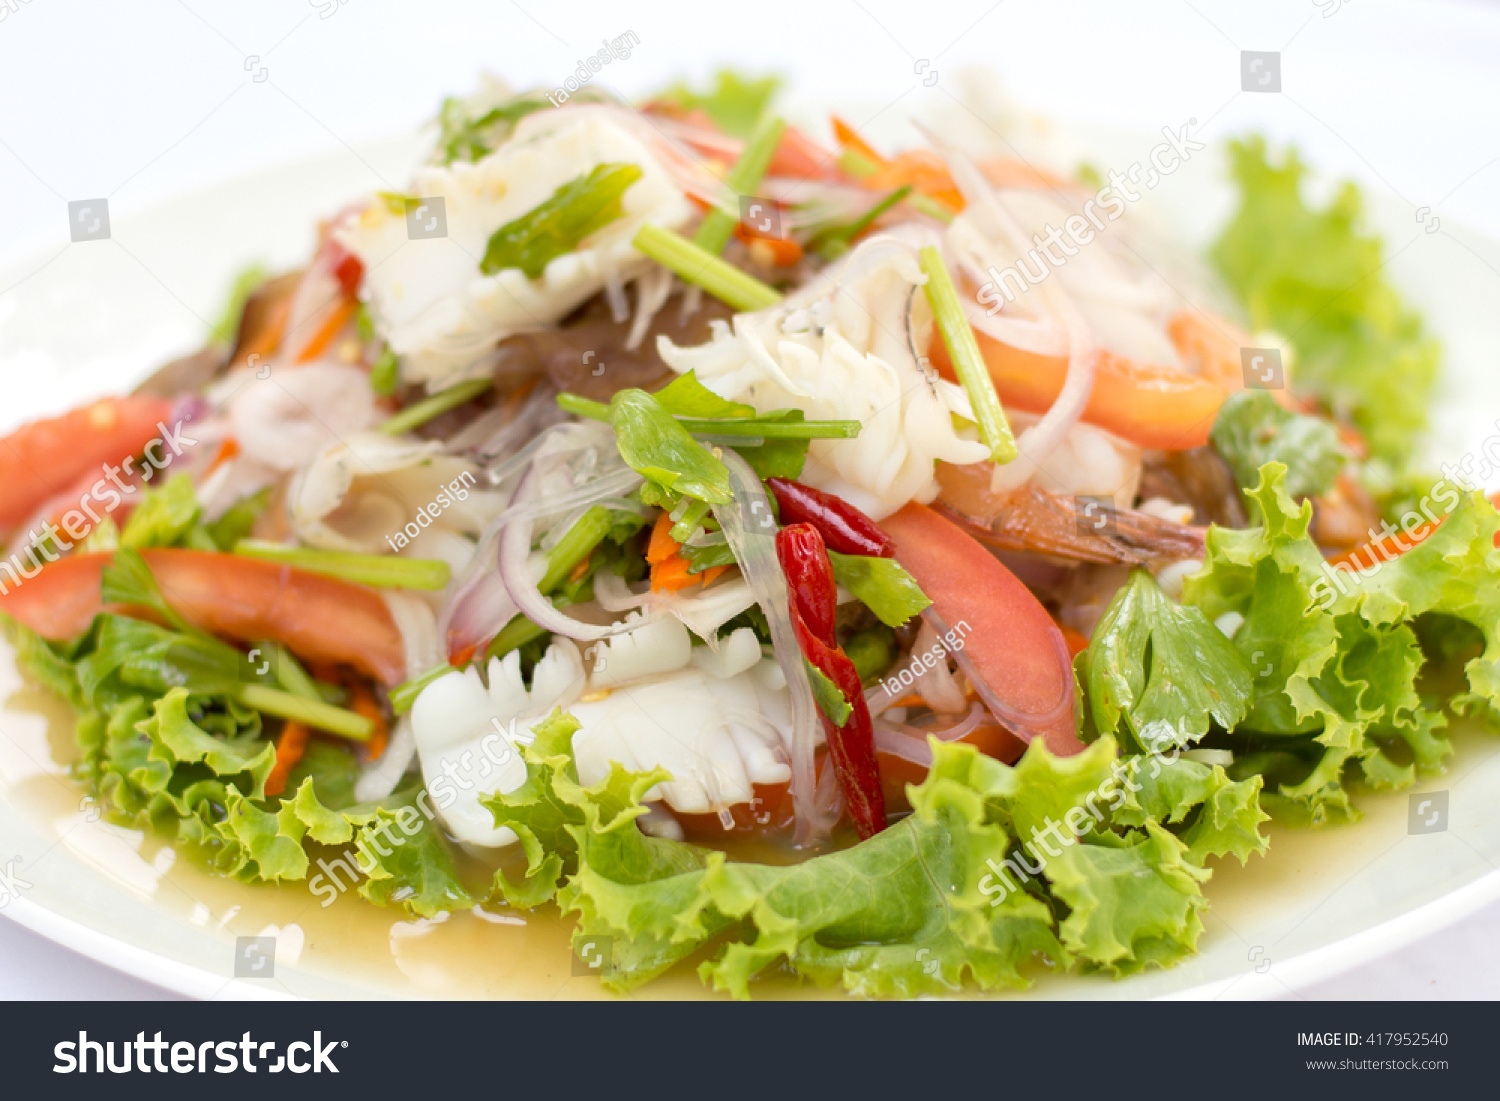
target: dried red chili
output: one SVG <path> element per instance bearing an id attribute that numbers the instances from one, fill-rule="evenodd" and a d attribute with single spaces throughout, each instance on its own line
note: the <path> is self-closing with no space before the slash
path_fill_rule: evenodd
<path id="1" fill-rule="evenodd" d="M 792 525 L 805 523 L 813 525 L 818 531 L 827 547 L 839 553 L 872 557 L 895 557 L 895 544 L 877 524 L 857 508 L 838 497 L 789 479 L 774 477 L 766 480 L 766 484 L 776 496 L 782 524 Z"/>
<path id="2" fill-rule="evenodd" d="M 820 711 L 829 753 L 841 790 L 861 838 L 868 838 L 885 828 L 885 807 L 874 743 L 873 728 L 861 681 L 853 662 L 837 644 L 834 632 L 836 588 L 828 552 L 819 530 L 810 523 L 798 523 L 782 529 L 776 537 L 777 555 L 788 582 L 790 615 L 803 657 L 837 687 L 850 705 L 850 714 L 841 726 Z"/>

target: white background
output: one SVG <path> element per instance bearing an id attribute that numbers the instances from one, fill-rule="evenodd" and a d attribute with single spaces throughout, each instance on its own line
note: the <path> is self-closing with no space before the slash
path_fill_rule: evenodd
<path id="1" fill-rule="evenodd" d="M 975 61 L 996 67 L 1019 98 L 1062 117 L 1150 131 L 1194 117 L 1209 140 L 1257 128 L 1303 148 L 1306 159 L 1410 208 L 1414 227 L 1435 215 L 1500 237 L 1500 7 L 1489 3 L 1241 0 L 1241 2 L 1004 0 L 994 3 L 397 3 L 396 0 L 0 0 L 0 262 L 34 254 L 41 264 L 67 244 L 67 200 L 108 196 L 113 217 L 262 166 L 363 142 L 416 126 L 430 117 L 443 95 L 465 90 L 483 67 L 518 85 L 556 86 L 601 39 L 634 30 L 641 44 L 602 76 L 617 92 L 645 94 L 677 76 L 701 77 L 723 62 L 793 78 L 805 100 L 854 98 L 897 113 L 920 95 L 942 93 L 941 76 Z M 1307 997 L 1494 997 L 1500 991 L 1500 910 L 1490 910 L 1353 974 L 1290 994 Z M 0 997 L 154 997 L 154 990 L 0 921 Z M 1241 49 L 1282 51 L 1282 95 L 1247 94 L 1239 90 Z M 939 88 L 924 89 L 916 70 L 940 73 Z M 0 342 L 8 287 L 0 286 Z M 196 302 L 202 289 L 172 288 Z"/>

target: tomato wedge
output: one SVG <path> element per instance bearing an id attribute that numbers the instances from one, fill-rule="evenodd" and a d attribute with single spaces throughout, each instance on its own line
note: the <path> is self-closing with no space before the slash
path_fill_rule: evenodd
<path id="1" fill-rule="evenodd" d="M 383 600 L 371 589 L 273 563 L 228 554 L 178 549 L 158 549 L 142 552 L 170 606 L 199 628 L 246 643 L 267 639 L 284 644 L 302 659 L 347 664 L 391 686 L 402 682 L 407 674 L 402 637 Z M 62 641 L 80 636 L 103 608 L 100 597 L 102 571 L 111 554 L 74 555 L 45 566 L 39 573 L 0 596 L 0 610 L 47 639 Z"/>
<path id="2" fill-rule="evenodd" d="M 140 454 L 147 445 L 163 433 L 162 423 L 170 416 L 173 402 L 159 398 L 141 396 L 103 399 L 55 418 L 31 422 L 0 441 L 0 531 L 27 521 L 52 498 L 94 474 L 89 486 L 106 477 L 105 466 L 117 466 L 129 457 Z"/>
<path id="3" fill-rule="evenodd" d="M 1223 386 L 1169 367 L 1143 364 L 1100 351 L 1096 358 L 1094 387 L 1082 419 L 1147 449 L 1184 450 L 1205 446 L 1218 411 L 1229 393 Z M 1022 351 L 976 330 L 975 337 L 1003 404 L 1030 413 L 1045 413 L 1060 395 L 1067 375 L 1068 357 Z M 943 340 L 935 334 L 929 354 L 933 365 L 945 379 L 956 380 Z"/>
<path id="4" fill-rule="evenodd" d="M 1053 754 L 1071 755 L 1084 749 L 1076 734 L 1073 669 L 1061 631 L 1035 596 L 997 559 L 959 527 L 923 505 L 912 503 L 878 523 L 896 543 L 896 558 L 922 588 L 948 627 L 963 634 L 965 655 L 973 662 L 976 671 L 1011 715 L 998 715 L 1025 743 L 1042 734 Z"/>

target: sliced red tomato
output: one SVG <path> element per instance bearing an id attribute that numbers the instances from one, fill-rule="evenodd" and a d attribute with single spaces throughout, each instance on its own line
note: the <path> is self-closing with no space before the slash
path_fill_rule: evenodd
<path id="1" fill-rule="evenodd" d="M 202 630 L 247 643 L 267 639 L 284 644 L 302 659 L 350 665 L 390 686 L 405 680 L 406 664 L 402 637 L 384 602 L 372 589 L 273 563 L 226 554 L 178 549 L 145 550 L 144 557 L 171 607 Z M 103 608 L 100 597 L 101 573 L 111 554 L 87 554 L 62 558 L 0 596 L 0 610 L 45 638 L 61 641 L 80 636 Z"/>
<path id="2" fill-rule="evenodd" d="M 1170 367 L 1144 364 L 1101 352 L 1096 357 L 1094 388 L 1082 419 L 1147 449 L 1184 450 L 1205 445 L 1217 414 L 1228 394 L 1224 387 Z M 1061 393 L 1067 374 L 1068 358 L 1023 351 L 976 331 L 975 337 L 1003 404 L 1029 413 L 1045 413 Z M 935 335 L 929 354 L 934 367 L 948 380 L 956 379 L 942 339 Z"/>
<path id="3" fill-rule="evenodd" d="M 879 524 L 896 543 L 896 559 L 914 577 L 948 627 L 963 636 L 964 650 L 989 688 L 1014 712 L 1037 718 L 1031 723 L 1017 723 L 1012 733 L 1029 743 L 1034 735 L 1044 735 L 1050 750 L 1059 755 L 1071 755 L 1084 749 L 1077 737 L 1074 716 L 1074 684 L 1071 661 L 1060 629 L 1034 595 L 1000 562 L 958 526 L 923 505 L 912 503 Z"/>
<path id="4" fill-rule="evenodd" d="M 172 401 L 150 397 L 107 398 L 54 418 L 29 423 L 0 441 L 0 531 L 28 521 L 54 497 L 87 478 L 89 487 L 106 478 L 106 466 L 118 467 L 128 458 L 139 454 L 164 431 L 161 425 L 171 414 Z"/>

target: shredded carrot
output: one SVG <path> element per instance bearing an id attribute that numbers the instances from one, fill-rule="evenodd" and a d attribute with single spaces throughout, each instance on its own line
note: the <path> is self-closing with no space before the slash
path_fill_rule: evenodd
<path id="1" fill-rule="evenodd" d="M 653 528 L 645 559 L 651 566 L 650 578 L 652 591 L 657 592 L 681 590 L 701 582 L 706 586 L 723 573 L 728 567 L 723 565 L 711 567 L 696 574 L 690 572 L 691 563 L 679 553 L 681 546 L 669 533 L 674 522 L 665 511 L 657 520 Z"/>
<path id="2" fill-rule="evenodd" d="M 537 385 L 541 377 L 540 375 L 521 384 L 507 394 L 503 402 L 503 407 L 505 411 L 505 419 L 507 423 L 513 420 L 522 408 L 525 402 Z"/>
<path id="3" fill-rule="evenodd" d="M 1368 570 L 1398 557 L 1427 539 L 1445 521 L 1445 517 L 1436 523 L 1426 522 L 1408 531 L 1404 529 L 1384 538 L 1329 559 L 1329 565 L 1346 570 L 1355 571 Z M 1500 510 L 1500 493 L 1496 493 L 1488 499 L 1496 508 Z M 1500 533 L 1496 533 L 1495 545 L 1500 548 Z"/>
<path id="4" fill-rule="evenodd" d="M 241 453 L 241 449 L 235 437 L 231 436 L 226 438 L 219 448 L 205 474 L 206 476 L 215 472 L 226 463 L 231 461 Z"/>
<path id="5" fill-rule="evenodd" d="M 361 679 L 349 678 L 348 685 L 351 692 L 350 709 L 372 722 L 373 732 L 367 744 L 367 759 L 371 761 L 379 759 L 386 750 L 389 740 L 389 727 L 383 711 L 370 687 Z"/>
<path id="6" fill-rule="evenodd" d="M 479 644 L 475 643 L 468 646 L 449 656 L 449 664 L 455 668 L 462 669 L 468 665 L 479 648 Z"/>
<path id="7" fill-rule="evenodd" d="M 287 721 L 276 744 L 275 761 L 266 781 L 264 792 L 267 797 L 276 797 L 283 793 L 290 775 L 304 755 L 310 736 L 310 729 L 299 721 Z"/>
<path id="8" fill-rule="evenodd" d="M 965 202 L 942 159 L 934 152 L 924 149 L 914 149 L 902 153 L 859 182 L 872 190 L 889 191 L 909 184 L 917 191 L 944 204 L 956 212 L 964 210 Z"/>
<path id="9" fill-rule="evenodd" d="M 830 118 L 837 141 L 841 146 L 852 150 L 878 167 L 884 167 L 889 163 L 887 159 L 875 151 L 854 129 L 837 115 L 832 115 Z"/>
<path id="10" fill-rule="evenodd" d="M 663 512 L 654 524 L 646 554 L 646 560 L 649 564 L 654 565 L 678 556 L 680 545 L 669 533 L 675 523 L 667 512 Z"/>
<path id="11" fill-rule="evenodd" d="M 318 357 L 326 349 L 352 316 L 357 306 L 357 300 L 350 298 L 342 301 L 334 308 L 320 329 L 295 357 L 295 364 L 304 364 Z"/>
<path id="12" fill-rule="evenodd" d="M 788 267 L 797 263 L 803 256 L 803 248 L 794 239 L 762 236 L 747 228 L 744 223 L 739 223 L 735 230 L 735 237 L 749 246 L 752 256 L 755 257 L 758 250 L 764 250 L 772 265 L 779 267 Z"/>
<path id="13" fill-rule="evenodd" d="M 690 574 L 690 562 L 679 556 L 675 556 L 653 565 L 651 571 L 651 587 L 653 591 L 676 591 L 698 583 L 701 579 L 700 575 Z"/>
<path id="14" fill-rule="evenodd" d="M 570 572 L 568 580 L 573 583 L 578 582 L 587 573 L 592 556 L 592 551 L 590 554 L 580 559 Z"/>

